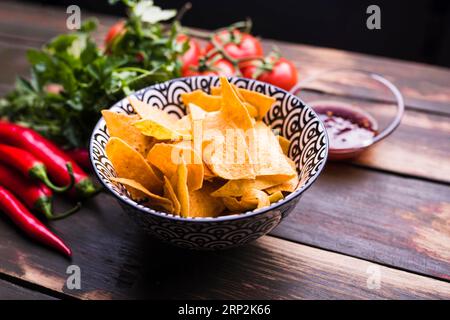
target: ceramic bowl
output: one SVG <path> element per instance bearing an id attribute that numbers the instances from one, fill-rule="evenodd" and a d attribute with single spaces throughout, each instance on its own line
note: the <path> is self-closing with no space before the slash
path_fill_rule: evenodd
<path id="1" fill-rule="evenodd" d="M 246 244 L 268 233 L 280 223 L 292 210 L 297 204 L 301 196 L 319 176 L 326 162 L 328 151 L 328 141 L 324 127 L 315 112 L 297 97 L 275 86 L 257 81 L 235 77 L 230 77 L 229 81 L 240 87 L 259 92 L 276 98 L 276 102 L 264 118 L 264 122 L 290 141 L 289 156 L 297 165 L 297 170 L 302 183 L 296 191 L 268 207 L 244 213 L 210 218 L 184 218 L 151 209 L 134 201 L 123 186 L 110 180 L 117 175 L 105 152 L 105 146 L 109 138 L 104 118 L 100 119 L 94 129 L 90 141 L 90 157 L 95 173 L 100 181 L 129 215 L 135 221 L 148 233 L 164 241 L 179 247 L 194 249 L 223 249 Z M 179 117 L 186 115 L 186 109 L 180 99 L 181 93 L 189 92 L 199 89 L 209 93 L 210 87 L 219 85 L 219 77 L 201 76 L 176 79 L 148 87 L 136 92 L 134 96 L 156 108 L 162 109 Z M 111 110 L 128 114 L 135 113 L 126 97 L 111 107 Z"/>

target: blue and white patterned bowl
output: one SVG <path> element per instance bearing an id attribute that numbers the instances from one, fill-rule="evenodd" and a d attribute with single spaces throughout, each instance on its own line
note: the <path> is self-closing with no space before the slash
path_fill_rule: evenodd
<path id="1" fill-rule="evenodd" d="M 299 98 L 277 87 L 254 80 L 233 77 L 228 79 L 237 86 L 275 97 L 277 101 L 265 117 L 264 122 L 290 141 L 289 157 L 297 163 L 297 170 L 302 183 L 300 188 L 283 199 L 265 208 L 240 214 L 230 215 L 213 218 L 184 218 L 151 209 L 133 201 L 124 187 L 110 180 L 116 173 L 105 152 L 105 146 L 109 138 L 104 119 L 99 120 L 93 131 L 90 142 L 90 158 L 97 176 L 106 189 L 117 199 L 124 210 L 149 233 L 166 242 L 181 247 L 195 249 L 223 249 L 246 244 L 268 233 L 279 224 L 281 220 L 289 214 L 298 202 L 303 192 L 310 187 L 320 174 L 326 162 L 328 150 L 328 141 L 324 126 L 312 109 L 304 104 Z M 176 79 L 142 89 L 134 94 L 137 98 L 146 102 L 152 106 L 174 114 L 180 117 L 186 114 L 186 110 L 180 99 L 180 94 L 200 89 L 209 93 L 210 87 L 219 85 L 219 77 L 201 76 Z M 111 107 L 113 111 L 132 114 L 134 110 L 126 97 Z"/>

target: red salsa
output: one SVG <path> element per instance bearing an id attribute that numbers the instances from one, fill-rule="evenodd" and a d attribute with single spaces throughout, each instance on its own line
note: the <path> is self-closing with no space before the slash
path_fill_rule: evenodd
<path id="1" fill-rule="evenodd" d="M 318 105 L 313 107 L 324 124 L 328 134 L 329 139 L 330 149 L 348 149 L 361 147 L 367 145 L 377 133 L 377 125 L 374 119 L 369 115 L 364 112 L 359 111 L 354 108 L 339 104 L 334 105 L 330 104 Z"/>

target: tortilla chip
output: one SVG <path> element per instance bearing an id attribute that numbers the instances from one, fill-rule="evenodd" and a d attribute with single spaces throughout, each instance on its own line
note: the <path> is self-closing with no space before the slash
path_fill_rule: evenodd
<path id="1" fill-rule="evenodd" d="M 163 185 L 164 192 L 164 196 L 170 200 L 172 204 L 172 210 L 170 213 L 178 215 L 180 214 L 181 207 L 180 203 L 172 186 L 169 180 L 165 175 L 164 177 L 164 187 Z"/>
<path id="2" fill-rule="evenodd" d="M 242 196 L 246 191 L 251 189 L 264 190 L 271 187 L 278 185 L 286 180 L 284 177 L 276 176 L 260 176 L 255 179 L 230 180 L 221 187 L 210 194 L 215 197 L 224 197 L 228 196 L 237 197 Z"/>
<path id="3" fill-rule="evenodd" d="M 283 152 L 287 157 L 288 155 L 290 145 L 290 141 L 284 137 L 280 135 L 277 135 L 277 138 L 280 146 Z"/>
<path id="4" fill-rule="evenodd" d="M 220 96 L 222 93 L 221 87 L 211 87 L 210 90 L 210 94 L 214 96 Z M 236 93 L 238 94 L 238 97 L 242 100 L 240 101 L 244 101 L 244 99 L 242 95 L 239 91 L 242 89 L 238 87 L 234 84 L 231 84 L 231 85 Z"/>
<path id="5" fill-rule="evenodd" d="M 244 104 L 248 112 L 251 117 L 256 118 L 258 117 L 258 112 L 257 108 L 256 108 L 252 105 L 247 102 L 244 102 Z"/>
<path id="6" fill-rule="evenodd" d="M 141 120 L 136 121 L 133 125 L 143 134 L 150 137 L 153 137 L 158 140 L 185 139 L 189 139 L 190 137 L 189 130 L 180 130 L 180 119 L 172 116 L 163 110 L 151 106 L 131 96 L 129 99 L 130 103 L 141 118 Z"/>
<path id="7" fill-rule="evenodd" d="M 201 158 L 190 146 L 190 141 L 184 141 L 181 143 L 174 144 L 162 143 L 156 143 L 147 155 L 147 161 L 158 169 L 166 176 L 170 179 L 176 174 L 179 163 L 177 163 L 179 155 L 181 155 L 187 167 L 188 173 L 187 181 L 189 190 L 193 191 L 201 188 L 202 186 L 204 175 L 204 166 Z"/>
<path id="8" fill-rule="evenodd" d="M 108 110 L 102 110 L 102 115 L 105 120 L 108 131 L 111 137 L 117 137 L 121 139 L 131 146 L 143 155 L 146 155 L 154 143 L 154 139 L 150 137 L 143 135 L 139 130 L 135 128 L 132 124 L 139 119 L 139 115 L 129 115 Z"/>
<path id="9" fill-rule="evenodd" d="M 220 96 L 221 94 L 221 88 L 219 87 L 211 87 L 210 90 L 210 94 L 214 96 Z"/>
<path id="10" fill-rule="evenodd" d="M 189 217 L 215 217 L 220 215 L 225 209 L 223 202 L 218 199 L 211 196 L 210 194 L 214 188 L 211 184 L 206 182 L 202 188 L 198 190 L 191 192 L 189 198 L 189 204 L 190 208 Z"/>
<path id="11" fill-rule="evenodd" d="M 296 171 L 291 167 L 284 154 L 276 137 L 268 126 L 259 120 L 255 125 L 253 133 L 250 151 L 251 153 L 251 157 L 254 161 L 254 170 L 256 175 L 276 175 L 285 176 L 286 179 L 296 175 Z"/>
<path id="12" fill-rule="evenodd" d="M 133 195 L 149 198 L 148 204 L 183 217 L 214 217 L 232 212 L 238 213 L 265 207 L 282 199 L 284 190 L 293 190 L 298 182 L 295 164 L 285 154 L 289 148 L 289 141 L 281 137 L 276 137 L 268 126 L 254 118 L 261 119 L 275 102 L 274 98 L 240 88 L 221 77 L 221 88 L 211 88 L 211 96 L 200 90 L 180 95 L 188 110 L 188 115 L 178 119 L 162 110 L 153 107 L 133 97 L 129 99 L 138 116 L 120 116 L 105 114 L 111 124 L 112 130 L 117 127 L 123 140 L 118 137 L 112 137 L 105 148 L 120 178 L 115 181 L 122 181 Z M 142 139 L 151 141 L 152 148 L 142 147 Z M 139 152 L 145 151 L 146 160 Z M 229 211 L 224 213 L 226 207 Z"/>
<path id="13" fill-rule="evenodd" d="M 239 95 L 241 101 L 246 102 L 254 107 L 257 111 L 257 116 L 258 120 L 262 120 L 265 115 L 271 108 L 276 101 L 276 98 L 262 94 L 262 93 L 257 92 L 242 88 L 238 88 L 233 84 L 232 86 L 235 88 Z M 211 95 L 215 96 L 219 96 L 223 93 L 220 87 L 211 87 Z"/>
<path id="14" fill-rule="evenodd" d="M 254 199 L 258 200 L 257 209 L 265 207 L 270 205 L 270 201 L 268 195 L 263 191 L 255 189 L 250 189 L 243 194 L 241 200 L 245 201 L 249 201 Z"/>
<path id="15" fill-rule="evenodd" d="M 200 107 L 204 110 L 209 112 L 211 111 L 215 111 L 219 110 L 222 106 L 222 100 L 220 96 L 216 96 L 210 95 L 199 89 L 189 93 L 182 93 L 181 98 L 182 102 L 187 106 L 192 103 Z"/>
<path id="16" fill-rule="evenodd" d="M 244 100 L 253 106 L 258 110 L 258 119 L 261 120 L 271 108 L 276 101 L 276 98 L 269 96 L 253 91 L 241 88 L 239 88 L 239 91 L 242 96 Z"/>
<path id="17" fill-rule="evenodd" d="M 299 184 L 299 178 L 297 174 L 291 178 L 288 180 L 278 185 L 273 186 L 266 189 L 265 190 L 267 193 L 272 194 L 283 191 L 286 192 L 294 192 Z M 286 156 L 286 159 L 293 169 L 294 170 L 296 170 L 296 163 L 292 160 Z"/>
<path id="18" fill-rule="evenodd" d="M 240 200 L 234 197 L 225 197 L 222 199 L 224 203 L 228 210 L 233 211 L 241 212 L 256 209 L 262 208 L 270 205 L 270 201 L 268 195 L 263 191 L 255 189 L 250 189 L 245 191 Z"/>
<path id="19" fill-rule="evenodd" d="M 180 154 L 176 175 L 173 176 L 171 180 L 172 184 L 176 193 L 177 198 L 180 203 L 180 215 L 183 217 L 189 217 L 190 208 L 189 201 L 189 192 L 187 183 L 188 181 L 188 172 L 187 167 L 181 155 Z"/>
<path id="20" fill-rule="evenodd" d="M 226 77 L 220 77 L 221 85 L 223 106 L 220 110 L 224 117 L 228 121 L 233 121 L 236 126 L 240 128 L 245 130 L 253 128 L 253 122 L 245 106 L 236 93 L 233 88 L 228 81 Z"/>
<path id="21" fill-rule="evenodd" d="M 175 124 L 167 126 L 159 122 L 155 121 L 151 119 L 143 119 L 132 124 L 143 134 L 150 137 L 153 137 L 158 140 L 170 140 L 187 139 L 191 139 L 190 134 L 181 132 L 177 130 Z"/>
<path id="22" fill-rule="evenodd" d="M 269 196 L 269 199 L 270 203 L 274 203 L 279 201 L 280 200 L 284 199 L 284 197 L 281 191 L 278 191 L 274 193 Z"/>
<path id="23" fill-rule="evenodd" d="M 192 129 L 191 125 L 191 121 L 189 116 L 187 115 L 176 121 L 174 125 L 174 129 L 178 132 L 182 133 L 183 134 L 190 134 L 191 129 Z"/>
<path id="24" fill-rule="evenodd" d="M 255 200 L 239 200 L 233 197 L 223 197 L 222 200 L 227 209 L 233 212 L 240 213 L 248 211 L 253 210 L 257 207 L 259 201 Z"/>
<path id="25" fill-rule="evenodd" d="M 141 199 L 147 197 L 149 204 L 163 208 L 166 212 L 172 212 L 173 208 L 172 201 L 169 199 L 158 195 L 151 192 L 135 180 L 123 178 L 116 178 L 112 177 L 111 180 L 125 185 L 127 189 L 131 194 L 133 199 Z"/>
<path id="26" fill-rule="evenodd" d="M 130 179 L 135 181 L 142 185 L 146 189 L 153 193 L 159 194 L 162 190 L 162 182 L 141 154 L 121 139 L 116 137 L 111 137 L 106 145 L 105 150 L 108 158 L 111 162 L 116 172 L 118 177 Z"/>
<path id="27" fill-rule="evenodd" d="M 240 130 L 230 128 L 230 130 L 227 134 L 214 136 L 213 140 L 203 148 L 203 159 L 214 174 L 221 178 L 229 180 L 246 179 L 253 179 L 256 177 L 251 158 L 247 148 L 245 136 Z M 233 139 L 233 143 L 229 141 Z"/>
<path id="28" fill-rule="evenodd" d="M 167 126 L 171 126 L 179 119 L 175 116 L 168 113 L 163 110 L 159 109 L 148 104 L 142 101 L 137 99 L 136 97 L 131 96 L 127 99 L 135 111 L 140 117 L 142 119 L 151 119 L 155 121 L 163 124 Z"/>

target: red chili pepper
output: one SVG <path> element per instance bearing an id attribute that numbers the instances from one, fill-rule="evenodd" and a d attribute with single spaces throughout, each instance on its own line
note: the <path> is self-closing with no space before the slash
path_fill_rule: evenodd
<path id="1" fill-rule="evenodd" d="M 65 245 L 63 241 L 49 230 L 46 226 L 30 213 L 28 210 L 12 193 L 2 186 L 0 186 L 0 210 L 10 217 L 13 222 L 21 229 L 31 237 L 38 241 L 55 249 L 70 257 L 72 253 L 71 249 Z"/>
<path id="2" fill-rule="evenodd" d="M 67 184 L 71 181 L 66 172 L 66 163 L 73 160 L 55 145 L 33 130 L 8 122 L 0 121 L 0 140 L 8 144 L 27 150 L 44 163 L 51 177 L 60 184 Z M 73 171 L 75 182 L 73 189 L 77 196 L 85 198 L 92 196 L 99 191 L 89 177 L 76 163 L 72 163 Z"/>
<path id="3" fill-rule="evenodd" d="M 73 208 L 63 213 L 56 215 L 54 215 L 52 208 L 52 200 L 53 194 L 51 190 L 41 182 L 34 183 L 33 181 L 29 181 L 12 168 L 7 167 L 0 163 L 0 184 L 13 192 L 17 197 L 21 199 L 30 210 L 35 210 L 45 215 L 47 219 L 54 220 L 63 218 L 77 211 L 81 206 L 79 203 Z"/>
<path id="4" fill-rule="evenodd" d="M 0 162 L 8 165 L 16 169 L 26 176 L 37 179 L 41 181 L 47 186 L 51 189 L 57 192 L 62 192 L 66 191 L 72 187 L 74 182 L 73 174 L 71 174 L 72 169 L 70 163 L 67 164 L 67 170 L 69 174 L 69 184 L 64 187 L 59 187 L 53 184 L 48 177 L 47 173 L 46 168 L 43 162 L 39 160 L 32 154 L 27 151 L 23 150 L 19 148 L 7 145 L 0 144 Z"/>
<path id="5" fill-rule="evenodd" d="M 84 169 L 87 170 L 91 170 L 92 168 L 89 158 L 89 154 L 87 150 L 83 148 L 77 148 L 73 149 L 67 150 L 65 152 L 79 165 Z"/>

